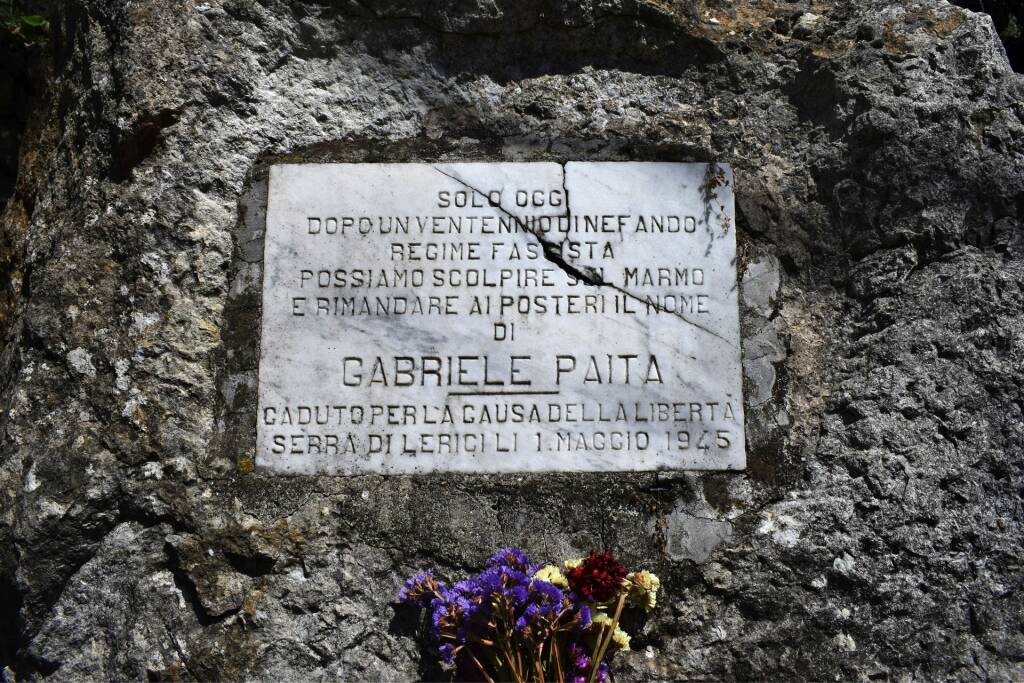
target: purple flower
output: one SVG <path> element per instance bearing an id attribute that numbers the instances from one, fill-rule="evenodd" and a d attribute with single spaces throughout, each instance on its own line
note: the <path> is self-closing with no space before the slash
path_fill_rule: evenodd
<path id="1" fill-rule="evenodd" d="M 407 580 L 399 593 L 400 601 L 429 609 L 429 631 L 441 663 L 457 666 L 456 677 L 466 668 L 469 678 L 481 673 L 470 667 L 469 647 L 489 647 L 502 641 L 515 650 L 532 651 L 548 642 L 552 634 L 563 629 L 570 630 L 565 675 L 567 680 L 584 682 L 591 676 L 600 683 L 608 683 L 610 677 L 608 663 L 593 660 L 583 643 L 590 640 L 585 630 L 592 624 L 593 613 L 579 593 L 567 590 L 535 576 L 540 565 L 533 565 L 520 549 L 506 547 L 491 557 L 483 571 L 448 588 L 428 570 L 419 573 Z"/>
<path id="2" fill-rule="evenodd" d="M 574 642 L 570 647 L 569 654 L 574 666 L 579 672 L 584 673 L 589 669 L 590 663 L 590 659 L 587 654 L 585 649 L 578 643 Z"/>
<path id="3" fill-rule="evenodd" d="M 435 629 L 440 628 L 450 613 L 450 603 L 435 600 L 436 604 L 434 607 L 432 614 L 432 624 Z"/>
<path id="4" fill-rule="evenodd" d="M 521 587 L 528 583 L 529 577 L 521 571 L 510 567 L 498 565 L 490 567 L 473 579 L 468 581 L 467 592 L 476 595 L 489 596 L 495 593 L 507 593 L 517 587 Z M 522 592 L 518 592 L 513 597 L 519 601 L 525 594 L 525 587 Z"/>
<path id="5" fill-rule="evenodd" d="M 529 592 L 525 586 L 521 585 L 513 585 L 502 592 L 511 598 L 514 604 L 518 606 L 526 603 L 530 598 Z"/>
<path id="6" fill-rule="evenodd" d="M 455 595 L 452 601 L 456 610 L 462 613 L 470 613 L 473 611 L 474 607 L 473 603 L 463 595 Z"/>
<path id="7" fill-rule="evenodd" d="M 500 550 L 488 560 L 487 567 L 490 568 L 502 566 L 517 570 L 521 572 L 530 574 L 535 573 L 536 569 L 530 562 L 527 556 L 520 549 L 514 548 L 505 548 Z"/>
<path id="8" fill-rule="evenodd" d="M 545 600 L 555 604 L 561 604 L 564 596 L 561 590 L 553 584 L 543 580 L 534 579 L 530 587 L 540 596 Z"/>
<path id="9" fill-rule="evenodd" d="M 586 683 L 586 678 L 583 674 L 579 674 L 574 676 L 570 679 L 571 683 Z"/>
<path id="10" fill-rule="evenodd" d="M 407 580 L 397 596 L 399 601 L 422 607 L 426 607 L 436 595 L 446 590 L 444 584 L 435 578 L 432 571 L 428 569 L 415 575 Z"/>

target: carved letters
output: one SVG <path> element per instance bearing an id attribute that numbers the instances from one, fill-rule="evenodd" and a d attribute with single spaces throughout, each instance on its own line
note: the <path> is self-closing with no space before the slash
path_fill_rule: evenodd
<path id="1" fill-rule="evenodd" d="M 256 462 L 264 470 L 285 473 L 425 472 L 439 470 L 494 472 L 553 470 L 736 469 L 745 465 L 731 176 L 727 168 L 702 163 L 557 163 L 363 164 L 283 165 L 272 168 L 265 249 L 258 427 Z"/>

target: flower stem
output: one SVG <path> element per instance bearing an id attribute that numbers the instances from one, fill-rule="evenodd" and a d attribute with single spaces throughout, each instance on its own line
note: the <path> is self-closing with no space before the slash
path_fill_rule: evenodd
<path id="1" fill-rule="evenodd" d="M 521 673 L 521 661 L 518 667 L 515 662 L 519 659 L 518 652 L 515 660 L 514 661 L 507 647 L 503 647 L 502 652 L 510 669 L 510 672 L 513 678 L 516 683 L 525 683 Z"/>
<path id="2" fill-rule="evenodd" d="M 471 649 L 467 648 L 467 651 L 483 677 L 484 677 L 486 683 L 494 683 L 493 679 L 489 676 L 485 669 Z"/>
<path id="3" fill-rule="evenodd" d="M 621 616 L 628 593 L 624 591 L 619 600 L 607 636 L 602 632 L 602 637 L 599 641 L 600 645 L 596 651 L 591 663 L 591 672 L 588 681 L 594 683 L 598 668 L 613 637 Z"/>
<path id="4" fill-rule="evenodd" d="M 557 683 L 564 683 L 564 675 L 561 662 L 560 651 L 558 642 L 557 633 L 552 636 L 551 650 L 554 658 L 557 678 Z"/>

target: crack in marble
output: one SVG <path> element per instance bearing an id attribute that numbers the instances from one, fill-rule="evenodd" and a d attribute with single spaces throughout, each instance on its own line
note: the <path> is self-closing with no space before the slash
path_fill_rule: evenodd
<path id="1" fill-rule="evenodd" d="M 528 234 L 534 237 L 542 249 L 545 259 L 567 274 L 595 288 L 606 287 L 618 292 L 642 305 L 672 316 L 724 342 L 730 346 L 736 346 L 731 341 L 708 328 L 686 317 L 680 312 L 668 310 L 652 301 L 648 301 L 624 288 L 602 279 L 595 269 L 568 263 L 561 254 L 561 243 L 548 240 L 538 232 L 530 228 L 528 224 L 499 203 L 493 206 L 510 218 Z M 447 172 L 434 165 L 430 165 L 434 170 L 470 190 L 483 196 L 487 194 L 456 175 Z M 566 218 L 571 218 L 567 185 L 566 163 L 562 161 L 562 184 L 565 194 Z"/>

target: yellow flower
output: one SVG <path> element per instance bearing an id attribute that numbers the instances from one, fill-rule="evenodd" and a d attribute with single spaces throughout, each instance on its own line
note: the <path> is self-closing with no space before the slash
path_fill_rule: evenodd
<path id="1" fill-rule="evenodd" d="M 620 651 L 630 651 L 630 637 L 626 632 L 617 627 L 612 636 L 612 641 Z"/>
<path id="2" fill-rule="evenodd" d="M 568 582 L 566 578 L 556 566 L 550 565 L 546 565 L 536 572 L 535 576 L 536 578 L 553 584 L 560 588 L 568 588 Z"/>
<path id="3" fill-rule="evenodd" d="M 617 625 L 612 635 L 611 643 L 619 650 L 630 651 L 630 636 Z M 599 630 L 606 625 L 610 627 L 614 620 L 605 613 L 596 611 L 592 613 L 592 624 Z"/>
<path id="4" fill-rule="evenodd" d="M 573 569 L 581 565 L 584 559 L 580 558 L 581 559 L 572 559 L 564 561 L 564 568 L 567 570 Z"/>
<path id="5" fill-rule="evenodd" d="M 630 592 L 627 600 L 632 604 L 650 610 L 656 606 L 657 596 L 660 585 L 660 581 L 657 576 L 650 572 L 644 570 L 628 574 L 623 581 L 624 586 L 628 588 Z"/>

